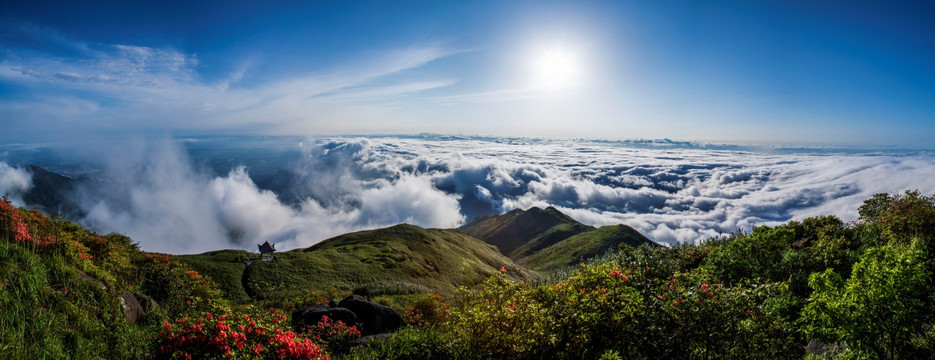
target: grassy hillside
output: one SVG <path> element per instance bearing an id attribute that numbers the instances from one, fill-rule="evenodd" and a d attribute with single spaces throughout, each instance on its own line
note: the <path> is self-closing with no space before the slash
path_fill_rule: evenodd
<path id="1" fill-rule="evenodd" d="M 310 292 L 352 291 L 369 295 L 388 294 L 405 294 L 452 290 L 459 286 L 473 286 L 505 267 L 514 279 L 530 279 L 533 275 L 504 256 L 495 248 L 479 240 L 454 230 L 426 229 L 411 225 L 403 224 L 388 228 L 351 233 L 328 239 L 309 248 L 277 253 L 273 262 L 254 261 L 247 267 L 244 260 L 255 259 L 257 255 L 228 250 L 195 255 L 182 255 L 179 259 L 200 272 L 214 278 L 230 298 L 240 301 L 247 299 L 273 300 L 301 297 Z"/>
<path id="2" fill-rule="evenodd" d="M 252 305 L 233 307 L 208 277 L 193 270 L 170 255 L 143 252 L 128 237 L 118 234 L 98 235 L 68 221 L 48 217 L 35 210 L 20 209 L 3 198 L 0 202 L 0 359 L 217 359 L 221 358 L 290 359 L 328 359 L 325 343 L 332 344 L 333 333 L 347 333 L 347 327 L 342 324 L 321 327 L 318 333 L 293 333 L 286 315 L 279 310 L 258 308 Z M 236 253 L 220 252 L 216 256 L 233 260 Z M 225 273 L 222 263 L 216 274 Z"/>
<path id="3" fill-rule="evenodd" d="M 859 207 L 860 220 L 848 224 L 833 216 L 815 217 L 771 227 L 764 226 L 695 245 L 656 247 L 626 226 L 605 227 L 571 236 L 525 258 L 538 267 L 555 266 L 607 251 L 612 245 L 645 243 L 638 247 L 624 246 L 566 271 L 555 272 L 547 281 L 521 281 L 532 276 L 484 242 L 454 230 L 424 229 L 409 225 L 345 234 L 309 248 L 280 253 L 274 262 L 249 262 L 255 254 L 228 250 L 183 257 L 142 252 L 129 238 L 118 234 L 98 235 L 74 224 L 0 201 L 0 359 L 83 358 L 342 359 L 613 359 L 624 358 L 709 359 L 935 359 L 935 245 L 935 197 L 909 191 L 904 194 L 878 194 Z M 402 310 L 408 325 L 399 332 L 359 345 L 356 330 L 340 323 L 323 323 L 297 334 L 291 330 L 287 313 L 300 302 L 274 301 L 330 288 L 389 294 L 436 291 L 441 293 L 412 295 Z M 127 311 L 135 300 L 146 313 Z M 476 284 L 471 289 L 453 289 L 456 284 Z M 233 306 L 229 299 L 240 299 L 248 304 Z M 219 281 L 229 296 L 215 288 Z"/>
<path id="4" fill-rule="evenodd" d="M 525 211 L 517 209 L 498 216 L 489 215 L 479 217 L 457 229 L 467 234 L 475 237 L 495 246 L 503 253 L 514 259 L 528 255 L 554 244 L 573 235 L 595 229 L 580 223 L 571 218 L 552 207 L 541 209 L 537 207 L 533 207 Z"/>
<path id="5" fill-rule="evenodd" d="M 642 245 L 653 246 L 659 246 L 634 229 L 626 225 L 614 225 L 599 228 L 595 230 L 579 233 L 532 254 L 518 259 L 519 263 L 529 268 L 541 271 L 550 271 L 577 264 L 583 261 L 600 256 L 614 249 L 618 249 L 623 245 L 638 247 Z"/>
<path id="6" fill-rule="evenodd" d="M 179 261 L 194 269 L 201 274 L 207 276 L 213 280 L 217 286 L 224 294 L 226 298 L 236 303 L 246 303 L 252 299 L 243 286 L 244 275 L 247 267 L 247 261 L 257 259 L 259 255 L 240 250 L 219 250 L 196 255 L 181 255 L 176 257 Z"/>
<path id="7" fill-rule="evenodd" d="M 141 358 L 149 352 L 148 342 L 158 330 L 159 321 L 167 317 L 223 307 L 226 303 L 208 280 L 175 262 L 169 256 L 143 252 L 127 237 L 119 234 L 99 235 L 65 220 L 50 218 L 35 210 L 28 211 L 15 207 L 5 199 L 0 201 L 0 358 L 11 359 L 52 358 Z"/>
<path id="8" fill-rule="evenodd" d="M 574 265 L 584 260 L 600 256 L 612 249 L 618 248 L 623 244 L 635 247 L 642 245 L 657 246 L 652 241 L 631 227 L 624 225 L 607 226 L 597 229 L 578 222 L 552 207 L 544 209 L 534 207 L 525 211 L 517 209 L 499 216 L 491 215 L 482 216 L 458 229 L 464 233 L 476 237 L 496 246 L 511 259 L 527 268 L 539 271 L 552 271 Z"/>

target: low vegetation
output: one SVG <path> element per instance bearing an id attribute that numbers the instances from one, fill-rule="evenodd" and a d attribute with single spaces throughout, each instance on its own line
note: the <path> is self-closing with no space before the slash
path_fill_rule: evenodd
<path id="1" fill-rule="evenodd" d="M 333 298 L 339 295 L 352 292 L 367 296 L 402 295 L 435 292 L 449 292 L 461 285 L 471 286 L 480 283 L 503 266 L 511 270 L 511 280 L 530 280 L 537 276 L 504 256 L 493 246 L 454 230 L 440 229 L 425 229 L 415 226 L 402 224 L 388 228 L 350 233 L 323 241 L 309 248 L 275 253 L 275 262 L 257 261 L 256 255 L 243 251 L 225 250 L 196 255 L 179 255 L 178 259 L 194 269 L 215 279 L 228 298 L 241 303 L 259 300 L 283 306 L 302 303 L 311 293 Z"/>
<path id="2" fill-rule="evenodd" d="M 765 226 L 696 244 L 672 247 L 619 245 L 602 249 L 591 239 L 571 236 L 541 249 L 562 245 L 569 249 L 558 254 L 538 252 L 580 262 L 536 275 L 478 240 L 456 231 L 425 229 L 404 225 L 378 231 L 348 234 L 307 249 L 276 254 L 274 262 L 253 262 L 255 255 L 233 250 L 182 257 L 142 252 L 124 235 L 96 235 L 64 220 L 16 208 L 3 200 L 0 222 L 0 358 L 262 358 L 417 359 L 722 359 L 919 359 L 935 357 L 935 197 L 910 192 L 876 195 L 859 208 L 860 220 L 848 224 L 833 216 L 815 217 L 771 227 Z M 333 322 L 299 332 L 286 326 L 291 308 L 335 298 L 353 291 L 365 292 L 375 300 L 401 309 L 408 325 L 387 337 L 360 342 L 353 326 Z M 146 315 L 130 323 L 120 299 L 127 291 L 144 304 Z M 291 291 L 272 280 L 294 281 L 315 274 L 316 278 Z M 357 278 L 342 276 L 354 263 L 373 275 Z M 593 231 L 621 233 L 622 229 L 604 228 Z M 583 247 L 588 256 L 568 255 Z"/>

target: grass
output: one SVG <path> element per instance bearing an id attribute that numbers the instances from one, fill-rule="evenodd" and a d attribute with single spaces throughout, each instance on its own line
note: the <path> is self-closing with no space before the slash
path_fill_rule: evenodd
<path id="1" fill-rule="evenodd" d="M 146 327 L 127 323 L 124 319 L 114 289 L 101 288 L 99 284 L 82 280 L 77 269 L 59 256 L 46 256 L 38 255 L 21 246 L 4 242 L 0 246 L 0 310 L 0 358 L 14 359 L 69 358 L 118 358 L 143 357 L 146 349 L 139 346 L 149 332 Z"/>
<path id="2" fill-rule="evenodd" d="M 243 275 L 247 267 L 246 262 L 250 260 L 256 260 L 258 255 L 239 250 L 220 250 L 196 255 L 178 256 L 179 261 L 193 268 L 201 274 L 209 277 L 215 282 L 226 298 L 235 303 L 246 303 L 252 299 L 243 286 Z"/>
<path id="3" fill-rule="evenodd" d="M 658 246 L 634 229 L 625 225 L 612 225 L 577 234 L 524 258 L 518 260 L 521 264 L 535 270 L 544 271 L 551 271 L 574 265 L 586 260 L 600 256 L 625 244 L 633 247 L 637 247 L 644 244 L 651 246 Z"/>
<path id="4" fill-rule="evenodd" d="M 593 229 L 594 228 L 580 223 L 551 207 L 544 209 L 533 207 L 525 211 L 517 209 L 498 216 L 481 216 L 458 229 L 464 233 L 496 246 L 503 253 L 515 260 L 520 257 L 527 256 L 540 249 L 549 246 L 575 234 Z"/>
<path id="5" fill-rule="evenodd" d="M 503 255 L 494 247 L 455 230 L 441 229 L 425 229 L 412 225 L 402 224 L 388 228 L 350 233 L 326 240 L 309 248 L 276 253 L 273 262 L 257 261 L 248 266 L 244 264 L 250 253 L 226 250 L 196 255 L 185 255 L 177 257 L 196 270 L 213 278 L 228 297 L 240 301 L 245 296 L 255 300 L 281 300 L 305 297 L 309 292 L 328 293 L 355 292 L 370 295 L 400 295 L 453 290 L 459 286 L 473 286 L 504 267 L 514 279 L 529 279 L 535 276 Z"/>

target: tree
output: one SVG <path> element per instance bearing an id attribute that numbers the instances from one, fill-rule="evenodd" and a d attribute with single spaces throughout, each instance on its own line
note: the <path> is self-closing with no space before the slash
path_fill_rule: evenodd
<path id="1" fill-rule="evenodd" d="M 883 234 L 889 239 L 904 243 L 908 243 L 912 238 L 919 237 L 929 241 L 935 240 L 935 196 L 924 196 L 917 190 L 908 190 L 903 194 L 877 194 L 865 201 L 859 209 L 860 219 L 877 224 L 882 227 Z"/>
<path id="2" fill-rule="evenodd" d="M 864 203 L 859 207 L 858 212 L 861 221 L 876 222 L 880 217 L 891 205 L 894 197 L 887 193 L 878 193 L 871 198 L 864 201 Z"/>
<path id="3" fill-rule="evenodd" d="M 925 335 L 925 322 L 919 318 L 932 312 L 930 275 L 925 265 L 925 255 L 918 240 L 910 244 L 889 244 L 868 249 L 854 267 L 850 278 L 846 280 L 830 269 L 810 276 L 810 285 L 814 290 L 803 311 L 804 332 L 810 337 L 832 342 L 842 342 L 855 352 L 881 359 L 916 358 L 919 354 L 918 340 Z"/>

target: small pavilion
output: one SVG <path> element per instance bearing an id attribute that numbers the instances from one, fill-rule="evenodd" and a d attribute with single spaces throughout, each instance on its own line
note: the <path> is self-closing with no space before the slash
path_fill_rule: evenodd
<path id="1" fill-rule="evenodd" d="M 262 244 L 258 245 L 259 251 L 261 254 L 261 260 L 268 261 L 273 261 L 273 254 L 275 251 L 275 245 L 270 243 L 267 241 Z"/>

